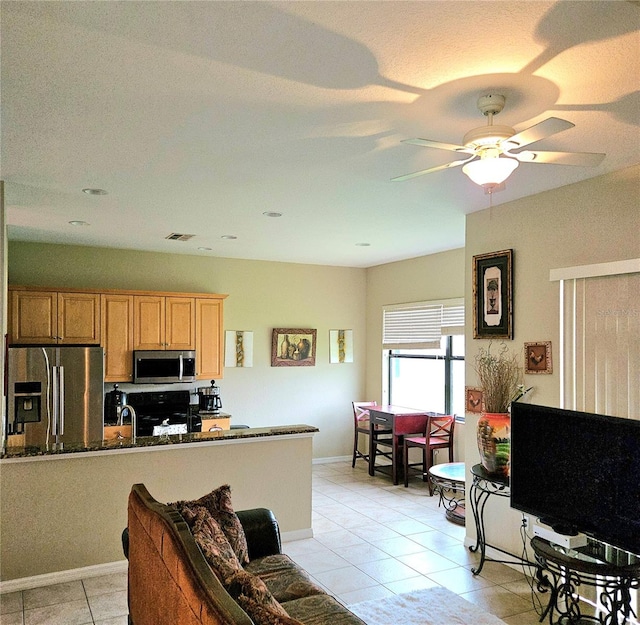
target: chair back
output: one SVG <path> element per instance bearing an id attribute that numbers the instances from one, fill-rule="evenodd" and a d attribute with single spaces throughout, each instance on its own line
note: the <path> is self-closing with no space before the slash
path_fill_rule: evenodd
<path id="1" fill-rule="evenodd" d="M 431 415 L 428 420 L 425 435 L 430 441 L 431 445 L 436 443 L 453 447 L 455 423 L 455 415 Z"/>
<path id="2" fill-rule="evenodd" d="M 369 419 L 369 408 L 374 407 L 378 405 L 376 401 L 369 401 L 365 402 L 352 402 L 354 421 L 356 427 L 360 421 L 364 421 Z"/>

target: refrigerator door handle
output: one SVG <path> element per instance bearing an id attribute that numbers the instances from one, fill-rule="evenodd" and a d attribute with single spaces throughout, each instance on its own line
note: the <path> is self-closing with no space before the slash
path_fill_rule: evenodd
<path id="1" fill-rule="evenodd" d="M 53 436 L 57 436 L 58 432 L 58 423 L 59 419 L 58 415 L 59 401 L 59 392 L 60 386 L 57 366 L 53 366 L 51 369 L 52 377 L 52 413 L 51 434 Z"/>
<path id="2" fill-rule="evenodd" d="M 65 383 L 64 374 L 64 366 L 58 366 L 59 374 L 58 378 L 59 388 L 58 395 L 59 393 L 59 434 L 64 435 L 65 416 L 65 412 L 64 405 L 65 407 L 64 396 Z"/>

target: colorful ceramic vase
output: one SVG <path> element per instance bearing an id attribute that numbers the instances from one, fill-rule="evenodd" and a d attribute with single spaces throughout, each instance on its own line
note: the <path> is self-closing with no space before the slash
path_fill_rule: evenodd
<path id="1" fill-rule="evenodd" d="M 477 441 L 482 465 L 489 474 L 496 476 L 508 477 L 509 473 L 510 449 L 510 413 L 482 413 L 477 423 Z"/>

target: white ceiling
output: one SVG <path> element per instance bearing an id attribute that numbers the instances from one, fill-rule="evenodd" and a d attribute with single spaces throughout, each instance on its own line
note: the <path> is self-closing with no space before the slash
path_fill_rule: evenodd
<path id="1" fill-rule="evenodd" d="M 602 165 L 594 168 L 522 163 L 492 200 L 495 205 L 640 163 L 640 4 L 626 1 L 430 1 L 192 2 L 116 1 L 30 2 L 2 1 L 2 163 L 9 239 L 137 249 L 175 253 L 364 267 L 464 246 L 464 215 L 488 207 L 490 198 L 456 167 L 399 183 L 389 178 L 458 159 L 450 152 L 400 143 L 402 139 L 420 137 L 458 144 L 468 130 L 487 123 L 476 107 L 477 97 L 491 91 L 506 95 L 506 108 L 495 121 L 522 130 L 552 115 L 572 121 L 575 127 L 531 145 L 534 149 L 607 153 Z M 171 232 L 197 235 L 187 242 L 164 240 Z M 109 195 L 89 196 L 80 191 L 88 186 L 106 189 Z M 264 211 L 281 211 L 282 218 L 266 218 Z M 71 219 L 89 222 L 89 226 L 70 226 Z"/>

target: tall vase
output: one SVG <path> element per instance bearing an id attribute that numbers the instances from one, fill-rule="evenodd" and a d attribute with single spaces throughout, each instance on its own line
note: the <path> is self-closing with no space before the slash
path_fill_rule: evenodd
<path id="1" fill-rule="evenodd" d="M 507 477 L 509 473 L 510 451 L 510 413 L 482 413 L 477 423 L 477 441 L 482 465 L 489 474 L 495 476 Z"/>

